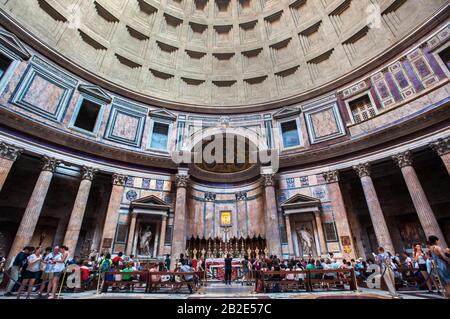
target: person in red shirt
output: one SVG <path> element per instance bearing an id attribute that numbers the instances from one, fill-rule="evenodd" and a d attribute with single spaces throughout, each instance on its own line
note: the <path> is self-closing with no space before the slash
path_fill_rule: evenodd
<path id="1" fill-rule="evenodd" d="M 82 282 L 85 283 L 89 280 L 90 276 L 90 269 L 88 267 L 88 262 L 85 261 L 80 268 Z"/>
<path id="2" fill-rule="evenodd" d="M 123 253 L 121 252 L 115 257 L 114 257 L 113 261 L 112 259 L 113 264 L 118 265 L 123 262 L 123 257 L 122 259 Z"/>

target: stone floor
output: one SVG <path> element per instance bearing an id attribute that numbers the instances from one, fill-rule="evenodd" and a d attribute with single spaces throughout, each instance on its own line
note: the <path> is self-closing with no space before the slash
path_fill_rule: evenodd
<path id="1" fill-rule="evenodd" d="M 332 292 L 297 293 L 255 294 L 253 287 L 243 287 L 239 284 L 234 284 L 230 287 L 220 283 L 211 283 L 206 287 L 201 289 L 196 293 L 191 295 L 184 293 L 177 294 L 163 293 L 158 294 L 130 293 L 108 293 L 96 294 L 96 292 L 70 293 L 64 293 L 60 295 L 64 299 L 176 299 L 180 300 L 193 299 L 266 299 L 360 299 L 391 299 L 387 292 L 379 290 L 361 288 L 357 293 L 348 291 L 344 292 L 340 291 Z M 445 299 L 437 293 L 429 294 L 426 292 L 410 291 L 400 292 L 402 299 Z M 15 299 L 15 297 L 5 297 L 0 292 L 0 299 Z"/>

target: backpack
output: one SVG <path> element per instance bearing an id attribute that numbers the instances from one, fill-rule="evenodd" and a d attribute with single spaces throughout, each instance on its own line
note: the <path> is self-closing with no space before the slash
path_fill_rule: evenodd
<path id="1" fill-rule="evenodd" d="M 106 259 L 102 262 L 101 267 L 101 272 L 103 273 L 109 271 L 111 264 L 112 263 L 111 260 L 106 260 Z"/>

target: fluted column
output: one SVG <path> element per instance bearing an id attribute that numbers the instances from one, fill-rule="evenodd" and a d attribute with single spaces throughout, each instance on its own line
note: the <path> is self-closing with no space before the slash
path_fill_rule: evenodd
<path id="1" fill-rule="evenodd" d="M 401 170 L 415 208 L 421 224 L 427 238 L 432 235 L 437 236 L 442 242 L 443 246 L 445 246 L 445 238 L 440 228 L 423 189 L 413 166 L 412 159 L 412 155 L 410 151 L 408 151 L 395 155 L 393 158 Z"/>
<path id="2" fill-rule="evenodd" d="M 91 190 L 92 182 L 97 171 L 97 169 L 92 168 L 84 166 L 82 168 L 80 185 L 78 191 L 67 228 L 64 239 L 64 244 L 69 248 L 69 252 L 70 256 L 74 256 L 77 245 L 78 240 L 85 213 L 90 191 Z"/>
<path id="3" fill-rule="evenodd" d="M 276 202 L 274 174 L 263 174 L 263 185 L 265 189 L 265 215 L 266 237 L 267 247 L 270 255 L 276 255 L 281 258 L 282 254 L 280 236 L 278 216 L 278 212 Z"/>
<path id="4" fill-rule="evenodd" d="M 8 257 L 9 262 L 18 253 L 22 250 L 24 246 L 30 244 L 33 235 L 41 213 L 52 178 L 57 167 L 62 162 L 53 158 L 44 157 L 43 160 L 42 170 L 37 181 L 23 216 L 10 251 Z"/>
<path id="5" fill-rule="evenodd" d="M 175 212 L 173 228 L 172 257 L 171 268 L 174 269 L 176 265 L 176 261 L 183 252 L 184 255 L 186 248 L 186 204 L 187 190 L 189 178 L 188 174 L 178 174 L 176 177 L 176 188 L 177 186 Z"/>
<path id="6" fill-rule="evenodd" d="M 287 236 L 288 243 L 289 257 L 289 258 L 293 258 L 295 257 L 294 246 L 292 238 L 292 231 L 290 221 L 289 214 L 285 214 L 285 220 Z"/>
<path id="7" fill-rule="evenodd" d="M 440 139 L 435 142 L 431 143 L 430 145 L 433 149 L 441 158 L 446 168 L 448 173 L 450 174 L 450 137 L 445 137 L 447 138 Z"/>
<path id="8" fill-rule="evenodd" d="M 354 168 L 361 180 L 362 187 L 364 192 L 367 204 L 378 243 L 381 246 L 387 251 L 393 254 L 395 251 L 383 212 L 370 174 L 371 174 L 371 168 L 369 163 L 359 164 L 361 165 L 354 166 Z"/>
<path id="9" fill-rule="evenodd" d="M 334 215 L 336 228 L 339 235 L 339 240 L 341 244 L 343 251 L 343 255 L 344 259 L 348 259 L 355 258 L 355 249 L 347 212 L 339 183 L 339 171 L 332 171 L 323 174 L 323 176 L 328 185 L 329 195 L 333 208 Z M 346 242 L 342 242 L 344 238 Z"/>
<path id="10" fill-rule="evenodd" d="M 114 239 L 116 231 L 118 220 L 121 200 L 125 185 L 128 177 L 123 175 L 118 174 L 114 174 L 112 178 L 113 187 L 112 188 L 109 202 L 105 221 L 102 238 L 101 251 L 106 252 L 111 252 L 112 246 Z"/>
<path id="11" fill-rule="evenodd" d="M 159 246 L 158 255 L 161 256 L 164 254 L 165 246 L 167 221 L 167 216 L 163 216 L 162 219 L 160 233 L 160 239 Z"/>
<path id="12" fill-rule="evenodd" d="M 128 237 L 126 249 L 126 255 L 131 256 L 129 255 L 133 254 L 133 246 L 135 234 L 137 217 L 137 214 L 133 213 L 131 213 L 130 218 L 130 224 L 128 233 Z"/>
<path id="13" fill-rule="evenodd" d="M 7 178 L 12 166 L 17 159 L 23 151 L 23 149 L 18 148 L 14 146 L 1 142 L 0 145 L 0 191 L 1 191 Z"/>

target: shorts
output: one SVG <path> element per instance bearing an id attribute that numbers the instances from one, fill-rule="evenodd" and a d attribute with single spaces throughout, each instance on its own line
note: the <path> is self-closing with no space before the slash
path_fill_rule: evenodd
<path id="1" fill-rule="evenodd" d="M 60 278 L 62 276 L 63 272 L 54 272 L 53 274 L 53 278 Z"/>
<path id="2" fill-rule="evenodd" d="M 23 279 L 30 279 L 39 280 L 40 276 L 40 275 L 39 271 L 33 272 L 26 270 L 24 274 Z"/>
<path id="3" fill-rule="evenodd" d="M 427 271 L 427 268 L 426 264 L 419 264 L 418 267 L 419 265 L 419 270 L 422 271 Z"/>

